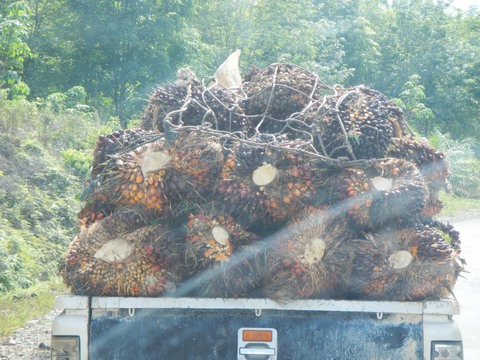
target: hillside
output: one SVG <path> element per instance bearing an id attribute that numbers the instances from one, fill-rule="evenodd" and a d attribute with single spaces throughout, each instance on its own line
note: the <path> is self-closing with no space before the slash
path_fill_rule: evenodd
<path id="1" fill-rule="evenodd" d="M 80 206 L 76 198 L 82 189 L 91 159 L 92 142 L 105 127 L 101 125 L 93 112 L 83 112 L 67 108 L 61 111 L 53 111 L 51 107 L 19 99 L 12 101 L 0 95 L 0 295 L 18 288 L 25 288 L 39 281 L 50 279 L 58 274 L 58 262 L 77 230 L 77 220 L 76 216 Z"/>
<path id="2" fill-rule="evenodd" d="M 17 287 L 26 287 L 38 280 L 46 280 L 57 273 L 57 262 L 75 232 L 78 203 L 73 199 L 81 186 L 79 179 L 71 175 L 61 165 L 61 160 L 57 154 L 53 154 L 37 141 L 28 139 L 26 135 L 2 135 L 0 137 L 0 201 L 2 205 L 0 215 L 0 292 Z"/>

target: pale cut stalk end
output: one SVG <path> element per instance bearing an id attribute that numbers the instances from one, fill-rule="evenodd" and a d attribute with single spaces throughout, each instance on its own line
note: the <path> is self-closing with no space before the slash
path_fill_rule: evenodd
<path id="1" fill-rule="evenodd" d="M 278 174 L 278 169 L 272 165 L 270 164 L 265 163 L 256 169 L 255 169 L 252 174 L 252 180 L 256 186 L 265 186 L 271 183 L 277 178 Z"/>
<path id="2" fill-rule="evenodd" d="M 386 178 L 378 176 L 371 179 L 371 181 L 375 189 L 379 191 L 387 191 L 392 189 L 393 187 L 393 179 L 389 178 Z"/>
<path id="3" fill-rule="evenodd" d="M 110 263 L 113 262 L 121 261 L 129 257 L 134 251 L 134 246 L 128 241 L 124 239 L 115 239 L 107 242 L 94 254 L 94 258 L 96 258 Z"/>
<path id="4" fill-rule="evenodd" d="M 307 264 L 313 264 L 319 262 L 323 257 L 325 252 L 326 246 L 326 242 L 319 238 L 313 238 L 305 247 L 304 258 L 304 262 Z"/>
<path id="5" fill-rule="evenodd" d="M 140 163 L 143 176 L 146 177 L 148 172 L 156 172 L 163 169 L 167 168 L 170 164 L 171 158 L 170 154 L 166 151 L 156 151 L 152 152 L 148 151 L 141 157 Z"/>
<path id="6" fill-rule="evenodd" d="M 228 245 L 229 235 L 229 233 L 222 227 L 217 225 L 212 228 L 211 232 L 214 239 L 216 241 L 220 244 L 224 246 Z"/>
<path id="7" fill-rule="evenodd" d="M 393 268 L 393 269 L 400 270 L 405 268 L 408 267 L 413 259 L 413 255 L 409 252 L 405 250 L 400 250 L 388 257 L 389 266 Z"/>

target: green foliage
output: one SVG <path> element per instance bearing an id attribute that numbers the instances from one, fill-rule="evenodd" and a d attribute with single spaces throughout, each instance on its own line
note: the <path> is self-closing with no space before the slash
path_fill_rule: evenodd
<path id="1" fill-rule="evenodd" d="M 31 12 L 19 8 L 13 13 L 22 20 L 16 40 L 5 42 L 27 44 L 35 56 L 22 56 L 25 72 L 14 68 L 17 84 L 7 96 L 26 97 L 30 86 L 31 96 L 44 99 L 54 114 L 68 108 L 87 113 L 93 106 L 102 120 L 115 116 L 121 120 L 121 127 L 126 127 L 131 119 L 140 117 L 148 94 L 157 83 L 173 80 L 179 66 L 189 66 L 202 78 L 208 79 L 229 53 L 238 48 L 242 50 L 241 69 L 246 72 L 254 65 L 261 67 L 280 61 L 295 63 L 318 73 L 326 84 L 356 85 L 362 83 L 378 90 L 390 97 L 399 97 L 408 82 L 414 82 L 409 92 L 420 88 L 425 98 L 418 100 L 408 113 L 418 132 L 429 135 L 437 129 L 458 139 L 473 134 L 480 134 L 480 104 L 479 100 L 480 76 L 480 19 L 477 11 L 457 12 L 449 10 L 449 1 L 399 0 L 393 2 L 365 0 L 308 1 L 238 0 L 179 1 L 89 0 L 73 2 L 64 0 L 29 0 Z M 3 14 L 7 16 L 9 6 L 2 6 Z M 75 92 L 75 86 L 81 86 L 85 91 Z M 413 94 L 402 94 L 414 100 Z M 64 24 L 69 24 L 69 31 L 65 31 Z"/>
<path id="2" fill-rule="evenodd" d="M 65 166 L 72 171 L 73 174 L 79 178 L 88 178 L 91 165 L 92 161 L 92 157 L 91 152 L 82 151 L 74 149 L 68 149 L 61 152 L 62 156 Z"/>
<path id="3" fill-rule="evenodd" d="M 98 126 L 93 113 L 83 113 L 76 110 L 67 109 L 54 113 L 48 108 L 39 108 L 37 103 L 31 103 L 24 100 L 8 100 L 3 98 L 0 108 L 0 178 L 0 293 L 11 289 L 27 287 L 38 281 L 47 279 L 57 275 L 58 262 L 67 246 L 77 232 L 77 215 L 80 205 L 75 199 L 76 194 L 80 193 L 91 161 L 90 154 L 94 145 L 86 140 L 99 130 L 108 128 Z M 75 94 L 82 94 L 79 88 Z"/>
<path id="4" fill-rule="evenodd" d="M 477 133 L 480 124 L 478 94 L 468 84 L 476 86 L 480 75 L 478 66 L 480 51 L 480 43 L 478 39 L 479 19 L 478 14 L 468 14 L 454 15 L 448 8 L 448 2 L 416 1 L 400 0 L 392 2 L 387 6 L 366 0 L 360 2 L 368 5 L 362 14 L 370 21 L 377 35 L 373 38 L 379 45 L 381 55 L 374 70 L 366 80 L 372 86 L 392 97 L 397 95 L 413 74 L 417 74 L 421 78 L 425 99 L 420 102 L 425 106 L 417 109 L 423 124 L 418 130 L 429 135 L 436 129 L 451 134 L 455 138 L 462 138 Z"/>
<path id="5" fill-rule="evenodd" d="M 107 116 L 113 115 L 119 117 L 124 127 L 132 115 L 137 114 L 144 104 L 144 94 L 157 82 L 170 77 L 185 55 L 183 33 L 185 19 L 192 5 L 190 1 L 122 0 L 118 1 L 102 0 L 69 1 L 61 0 L 46 1 L 36 0 L 36 4 L 42 4 L 37 17 L 46 17 L 51 21 L 37 21 L 32 33 L 32 42 L 35 43 L 39 59 L 30 63 L 33 70 L 26 82 L 36 84 L 32 89 L 34 96 L 45 98 L 49 93 L 64 92 L 66 87 L 81 85 L 86 89 L 96 107 L 112 105 Z M 51 85 L 52 77 L 57 82 L 54 90 Z M 67 22 L 71 31 L 64 31 L 64 26 Z M 52 44 L 52 37 L 57 40 Z"/>
<path id="6" fill-rule="evenodd" d="M 56 274 L 57 264 L 67 244 L 71 241 L 76 229 L 76 214 L 80 206 L 73 199 L 75 193 L 79 191 L 78 183 L 72 182 L 68 175 L 52 167 L 49 160 L 45 160 L 46 154 L 23 148 L 24 154 L 14 153 L 12 157 L 6 159 L 10 167 L 2 169 L 4 174 L 0 187 L 0 203 L 2 207 L 0 227 L 0 251 L 2 255 L 0 265 L 0 292 L 17 287 L 25 287 L 40 279 L 47 279 Z"/>
<path id="7" fill-rule="evenodd" d="M 67 109 L 78 110 L 82 112 L 88 112 L 93 110 L 87 105 L 85 105 L 87 94 L 86 90 L 81 86 L 75 86 L 63 93 L 58 92 L 47 95 L 45 99 L 37 99 L 37 104 L 40 108 L 44 109 L 48 109 L 54 113 L 58 113 Z"/>
<path id="8" fill-rule="evenodd" d="M 430 141 L 441 150 L 445 152 L 446 156 L 451 172 L 450 181 L 453 193 L 460 197 L 478 199 L 480 198 L 480 161 L 474 155 L 473 147 L 475 143 L 473 139 L 453 140 L 448 135 L 444 135 L 437 133 Z"/>
<path id="9" fill-rule="evenodd" d="M 0 87 L 6 87 L 10 92 L 9 97 L 14 99 L 29 95 L 29 89 L 26 83 L 21 80 L 21 75 L 23 70 L 24 62 L 33 55 L 27 43 L 27 31 L 30 12 L 26 1 L 15 1 L 0 7 Z"/>
<path id="10" fill-rule="evenodd" d="M 419 75 L 415 74 L 409 77 L 409 81 L 405 83 L 403 91 L 400 94 L 400 98 L 396 99 L 392 99 L 398 106 L 404 110 L 407 115 L 407 119 L 413 127 L 425 137 L 429 135 L 431 122 L 434 118 L 434 115 L 431 109 L 426 106 L 423 102 L 426 98 L 425 92 L 425 87 L 420 83 L 421 79 Z"/>
<path id="11" fill-rule="evenodd" d="M 341 41 L 336 32 L 336 24 L 322 16 L 320 7 L 309 1 L 274 1 L 270 0 L 252 1 L 224 1 L 214 0 L 196 7 L 196 16 L 192 20 L 192 29 L 186 37 L 187 45 L 192 47 L 191 52 L 187 46 L 188 61 L 200 69 L 200 75 L 207 77 L 212 75 L 216 69 L 231 52 L 237 48 L 242 49 L 241 66 L 245 72 L 253 65 L 261 67 L 277 62 L 295 63 L 319 74 L 324 82 L 332 84 L 342 82 L 352 73 L 351 69 L 347 69 L 342 62 L 344 53 Z"/>
<path id="12" fill-rule="evenodd" d="M 35 105 L 24 99 L 18 99 L 15 101 L 10 101 L 5 98 L 0 98 L 0 132 L 6 134 L 16 134 L 21 131 L 29 132 L 34 130 L 33 120 L 37 114 L 37 109 Z"/>
<path id="13" fill-rule="evenodd" d="M 443 218 L 463 218 L 472 214 L 480 214 L 480 199 L 465 198 L 449 193 L 441 192 L 440 197 L 444 203 L 444 207 L 440 215 Z"/>

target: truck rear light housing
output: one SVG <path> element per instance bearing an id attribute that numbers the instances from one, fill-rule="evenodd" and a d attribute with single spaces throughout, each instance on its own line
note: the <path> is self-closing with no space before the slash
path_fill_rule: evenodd
<path id="1" fill-rule="evenodd" d="M 238 337 L 237 360 L 277 360 L 277 351 L 278 347 L 277 338 L 277 331 L 273 328 L 240 328 L 238 331 Z"/>
<path id="2" fill-rule="evenodd" d="M 462 341 L 433 341 L 431 348 L 431 360 L 463 360 L 463 346 Z"/>
<path id="3" fill-rule="evenodd" d="M 80 360 L 80 340 L 78 336 L 52 336 L 51 345 L 51 360 Z"/>

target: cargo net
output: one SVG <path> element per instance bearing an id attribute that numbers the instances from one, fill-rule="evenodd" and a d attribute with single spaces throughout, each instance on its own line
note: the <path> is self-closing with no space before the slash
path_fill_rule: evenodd
<path id="1" fill-rule="evenodd" d="M 193 73 L 186 71 L 181 72 L 176 83 L 158 87 L 151 96 L 143 118 L 143 128 L 154 129 L 167 134 L 190 127 L 241 140 L 247 140 L 252 136 L 260 134 L 270 135 L 264 139 L 273 146 L 286 139 L 302 140 L 303 150 L 315 154 L 323 160 L 353 160 L 383 158 L 393 137 L 401 137 L 405 133 L 406 127 L 402 111 L 383 95 L 363 85 L 346 89 L 324 85 L 317 75 L 295 65 L 289 64 L 273 64 L 263 70 L 253 69 L 247 75 L 241 88 L 234 91 L 218 86 L 203 86 Z"/>
<path id="2" fill-rule="evenodd" d="M 365 86 L 346 88 L 325 85 L 317 75 L 293 64 L 273 64 L 263 69 L 252 68 L 238 88 L 226 88 L 215 82 L 207 85 L 187 69 L 180 69 L 176 83 L 159 85 L 151 95 L 143 115 L 141 128 L 116 131 L 99 137 L 93 153 L 92 171 L 83 195 L 84 205 L 78 215 L 82 229 L 70 246 L 63 263 L 62 276 L 74 292 L 95 295 L 237 297 L 261 296 L 284 300 L 302 298 L 343 298 L 407 300 L 434 299 L 447 296 L 463 268 L 458 234 L 449 226 L 435 220 L 443 206 L 438 193 L 447 186 L 449 171 L 444 154 L 412 136 L 401 110 L 383 94 Z"/>

